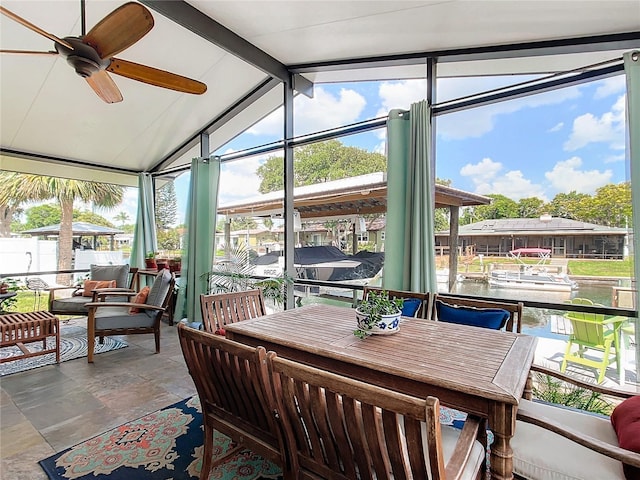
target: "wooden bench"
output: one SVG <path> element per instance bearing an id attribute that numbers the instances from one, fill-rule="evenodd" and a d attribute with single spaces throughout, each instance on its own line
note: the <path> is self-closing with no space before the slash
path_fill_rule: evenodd
<path id="1" fill-rule="evenodd" d="M 24 354 L 0 359 L 1 363 L 38 356 L 52 353 L 56 353 L 56 363 L 60 363 L 60 338 L 59 319 L 50 313 L 45 311 L 38 311 L 34 312 L 6 314 L 0 316 L 0 347 L 17 346 Z M 39 351 L 31 351 L 24 345 L 40 341 L 42 341 L 43 350 Z M 55 346 L 51 348 L 47 348 L 47 339 L 50 337 L 55 337 Z"/>

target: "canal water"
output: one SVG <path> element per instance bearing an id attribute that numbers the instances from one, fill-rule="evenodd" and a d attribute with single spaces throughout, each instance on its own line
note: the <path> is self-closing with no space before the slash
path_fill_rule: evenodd
<path id="1" fill-rule="evenodd" d="M 472 280 L 464 280 L 456 285 L 455 293 L 524 301 L 528 300 L 549 303 L 563 303 L 567 300 L 575 298 L 586 298 L 598 304 L 612 306 L 613 289 L 611 284 L 591 283 L 579 283 L 579 289 L 571 292 L 562 292 L 523 290 L 508 288 L 502 288 L 490 286 L 486 283 Z M 543 337 L 550 338 L 566 339 L 565 335 L 559 335 L 553 331 L 554 321 L 554 316 L 562 317 L 563 311 L 525 307 L 523 314 L 523 332 Z M 562 321 L 561 317 L 555 320 Z"/>

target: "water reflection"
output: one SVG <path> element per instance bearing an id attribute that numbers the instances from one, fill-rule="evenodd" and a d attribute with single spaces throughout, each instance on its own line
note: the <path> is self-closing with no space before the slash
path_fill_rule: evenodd
<path id="1" fill-rule="evenodd" d="M 529 290 L 490 287 L 487 283 L 465 280 L 456 285 L 455 293 L 521 301 L 531 301 L 562 304 L 567 300 L 578 297 L 587 298 L 598 304 L 612 306 L 612 286 L 599 284 L 579 284 L 579 289 L 571 292 L 564 292 Z M 565 339 L 567 337 L 553 332 L 552 326 L 555 320 L 562 321 L 562 312 L 558 310 L 525 307 L 523 314 L 523 333 L 528 333 L 543 337 Z M 554 315 L 560 317 L 554 320 Z"/>

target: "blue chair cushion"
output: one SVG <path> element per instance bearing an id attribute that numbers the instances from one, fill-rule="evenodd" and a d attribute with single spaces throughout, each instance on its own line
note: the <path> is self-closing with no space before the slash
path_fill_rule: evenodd
<path id="1" fill-rule="evenodd" d="M 437 300 L 436 305 L 437 317 L 439 321 L 493 329 L 497 330 L 503 328 L 510 316 L 510 314 L 507 310 L 490 308 L 478 308 L 463 306 L 455 306 L 444 303 Z"/>
<path id="2" fill-rule="evenodd" d="M 408 317 L 414 317 L 423 302 L 419 299 L 415 298 L 408 298 L 404 300 L 403 306 L 401 310 L 401 315 Z"/>

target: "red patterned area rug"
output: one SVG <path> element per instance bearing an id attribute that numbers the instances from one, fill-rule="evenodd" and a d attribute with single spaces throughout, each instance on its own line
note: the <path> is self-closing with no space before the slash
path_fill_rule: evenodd
<path id="1" fill-rule="evenodd" d="M 203 435 L 201 408 L 197 397 L 192 397 L 118 427 L 52 456 L 39 462 L 50 480 L 106 480 L 189 480 L 199 478 L 202 463 Z M 212 469 L 208 480 L 250 480 L 281 479 L 281 470 L 277 465 L 245 449 L 232 457 L 226 462 Z M 216 432 L 214 458 L 219 458 L 234 445 L 229 438 Z"/>

